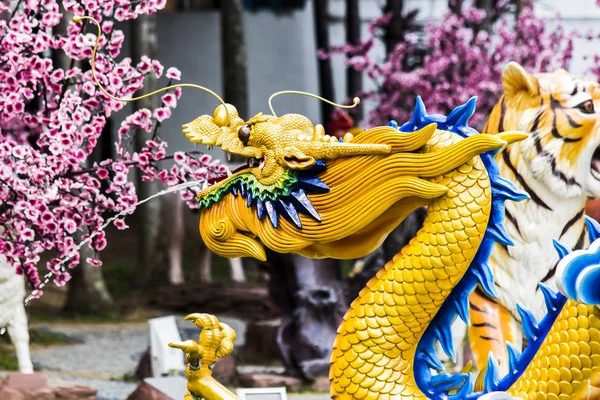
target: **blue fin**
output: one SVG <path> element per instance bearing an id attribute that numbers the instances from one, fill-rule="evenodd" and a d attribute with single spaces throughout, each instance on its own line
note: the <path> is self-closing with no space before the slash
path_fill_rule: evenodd
<path id="1" fill-rule="evenodd" d="M 257 215 L 258 215 L 259 220 L 261 220 L 264 218 L 265 212 L 265 207 L 263 202 L 259 197 L 256 202 Z"/>
<path id="2" fill-rule="evenodd" d="M 522 323 L 522 328 L 525 335 L 528 341 L 533 341 L 537 339 L 539 334 L 539 328 L 538 323 L 532 313 L 528 310 L 522 307 L 518 304 L 516 304 L 517 311 L 521 317 Z"/>
<path id="3" fill-rule="evenodd" d="M 454 301 L 454 305 L 458 315 L 463 321 L 468 326 L 470 326 L 469 302 L 469 292 L 462 292 Z"/>
<path id="4" fill-rule="evenodd" d="M 494 277 L 492 271 L 487 263 L 480 264 L 476 264 L 472 265 L 471 270 L 481 287 L 487 295 L 496 298 L 497 294 L 494 283 Z"/>
<path id="5" fill-rule="evenodd" d="M 236 183 L 237 184 L 233 184 L 231 188 L 232 191 L 235 197 L 236 196 L 238 195 L 238 184 Z"/>
<path id="6" fill-rule="evenodd" d="M 587 226 L 590 243 L 594 242 L 596 239 L 600 238 L 600 223 L 599 223 L 595 220 L 587 216 L 585 216 L 585 221 Z"/>
<path id="7" fill-rule="evenodd" d="M 431 351 L 425 351 L 421 350 L 420 355 L 419 353 L 420 358 L 424 361 L 429 368 L 439 371 L 443 371 L 444 370 L 444 366 L 437 355 L 437 352 L 433 349 L 429 350 Z"/>
<path id="8" fill-rule="evenodd" d="M 242 182 L 240 182 L 240 192 L 242 197 L 246 197 L 246 193 L 247 191 L 244 183 Z"/>
<path id="9" fill-rule="evenodd" d="M 430 382 L 434 388 L 438 391 L 445 391 L 458 387 L 464 383 L 468 375 L 464 373 L 450 374 L 445 372 L 435 375 L 431 376 Z"/>
<path id="10" fill-rule="evenodd" d="M 434 332 L 435 336 L 439 341 L 443 350 L 450 359 L 454 362 L 456 362 L 456 356 L 452 341 L 451 326 L 450 324 L 446 325 L 440 325 L 435 327 Z"/>
<path id="11" fill-rule="evenodd" d="M 492 189 L 493 194 L 505 200 L 510 200 L 516 202 L 531 198 L 530 197 L 527 192 L 523 191 L 519 189 L 510 181 L 500 176 L 499 175 L 496 179 L 495 185 Z"/>
<path id="12" fill-rule="evenodd" d="M 513 246 L 514 243 L 507 232 L 502 222 L 500 222 L 493 225 L 489 225 L 486 232 L 486 235 L 489 234 L 491 238 L 501 245 L 508 246 Z"/>
<path id="13" fill-rule="evenodd" d="M 557 311 L 558 307 L 562 307 L 561 299 L 559 297 L 557 292 L 548 286 L 541 282 L 538 285 L 544 297 L 545 303 L 548 311 Z"/>
<path id="14" fill-rule="evenodd" d="M 403 124 L 399 129 L 404 132 L 409 132 L 418 130 L 426 116 L 427 116 L 426 109 L 421 97 L 417 95 L 416 100 L 415 108 L 411 117 L 410 121 Z"/>
<path id="15" fill-rule="evenodd" d="M 567 255 L 572 252 L 567 246 L 558 241 L 553 239 L 553 243 L 554 247 L 558 254 L 560 259 L 564 258 Z"/>
<path id="16" fill-rule="evenodd" d="M 310 176 L 298 175 L 298 185 L 303 188 L 310 192 L 319 193 L 326 193 L 329 191 L 329 187 L 318 178 L 314 176 Z"/>
<path id="17" fill-rule="evenodd" d="M 295 203 L 296 207 L 300 209 L 300 211 L 311 216 L 314 219 L 319 222 L 321 222 L 321 218 L 303 189 L 297 188 L 290 193 L 292 201 Z"/>
<path id="18" fill-rule="evenodd" d="M 397 121 L 393 120 L 390 120 L 387 125 L 389 127 L 391 127 L 395 129 L 398 129 L 398 125 Z"/>
<path id="19" fill-rule="evenodd" d="M 265 207 L 269 218 L 273 227 L 276 228 L 278 227 L 278 214 L 276 209 L 272 202 L 269 200 L 265 200 Z"/>
<path id="20" fill-rule="evenodd" d="M 456 108 L 447 116 L 446 120 L 446 124 L 449 126 L 459 128 L 466 127 L 470 118 L 474 114 L 476 107 L 477 97 L 471 97 L 466 103 Z"/>
<path id="21" fill-rule="evenodd" d="M 246 204 L 249 208 L 252 204 L 253 199 L 252 195 L 252 192 L 250 191 L 248 191 L 247 195 L 247 199 Z"/>
<path id="22" fill-rule="evenodd" d="M 519 370 L 519 359 L 521 355 L 520 351 L 515 348 L 510 342 L 506 342 L 506 345 L 508 354 L 509 372 L 513 373 Z"/>
<path id="23" fill-rule="evenodd" d="M 484 387 L 486 392 L 493 391 L 495 390 L 498 384 L 499 379 L 498 378 L 498 365 L 496 360 L 491 352 L 488 356 L 488 367 L 485 373 L 484 378 Z"/>
<path id="24" fill-rule="evenodd" d="M 283 216 L 291 222 L 298 228 L 302 228 L 302 224 L 298 214 L 294 206 L 290 200 L 285 201 L 284 199 L 279 199 L 277 204 L 280 210 L 283 211 Z"/>

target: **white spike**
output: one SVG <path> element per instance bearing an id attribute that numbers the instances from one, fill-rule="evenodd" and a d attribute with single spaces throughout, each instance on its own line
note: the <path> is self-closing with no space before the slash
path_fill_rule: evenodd
<path id="1" fill-rule="evenodd" d="M 228 168 L 230 167 L 226 167 L 227 177 L 228 175 L 228 177 L 232 175 L 232 173 L 230 169 Z"/>
<path id="2" fill-rule="evenodd" d="M 226 151 L 227 156 L 227 160 L 230 162 L 232 158 L 232 157 L 231 153 L 227 152 Z"/>
<path id="3" fill-rule="evenodd" d="M 209 185 L 207 180 L 205 180 L 202 185 L 202 190 L 206 190 L 204 189 L 208 188 Z"/>

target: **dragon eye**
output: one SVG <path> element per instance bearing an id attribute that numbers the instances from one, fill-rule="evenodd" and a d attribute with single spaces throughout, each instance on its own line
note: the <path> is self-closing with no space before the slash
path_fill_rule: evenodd
<path id="1" fill-rule="evenodd" d="M 582 112 L 586 114 L 591 114 L 595 113 L 595 110 L 594 105 L 592 100 L 586 100 L 575 107 L 577 108 Z"/>
<path id="2" fill-rule="evenodd" d="M 249 140 L 251 130 L 250 126 L 246 125 L 243 125 L 238 131 L 238 137 L 241 142 L 246 146 Z"/>

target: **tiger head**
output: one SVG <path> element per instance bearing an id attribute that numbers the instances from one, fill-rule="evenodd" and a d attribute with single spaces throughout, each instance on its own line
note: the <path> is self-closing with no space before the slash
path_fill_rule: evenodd
<path id="1" fill-rule="evenodd" d="M 557 197 L 566 198 L 583 197 L 600 198 L 600 114 L 600 85 L 596 82 L 573 76 L 562 69 L 549 73 L 530 74 L 519 64 L 512 62 L 504 70 L 502 80 L 504 95 L 494 109 L 484 132 L 501 132 L 507 129 L 517 129 L 523 132 L 529 132 L 529 137 L 514 146 L 519 154 L 512 154 L 515 166 L 518 159 L 527 164 L 518 168 L 528 168 L 531 175 Z"/>

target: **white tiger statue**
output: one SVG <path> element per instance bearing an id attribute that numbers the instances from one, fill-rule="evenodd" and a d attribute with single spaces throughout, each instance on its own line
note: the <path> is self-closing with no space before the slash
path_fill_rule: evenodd
<path id="1" fill-rule="evenodd" d="M 15 348 L 17 356 L 19 369 L 20 373 L 29 374 L 33 373 L 33 365 L 30 357 L 28 323 L 23 302 L 26 295 L 24 277 L 15 273 L 14 267 L 9 264 L 4 256 L 0 255 L 0 327 L 3 327 L 10 323 L 7 328 L 8 333 Z"/>

